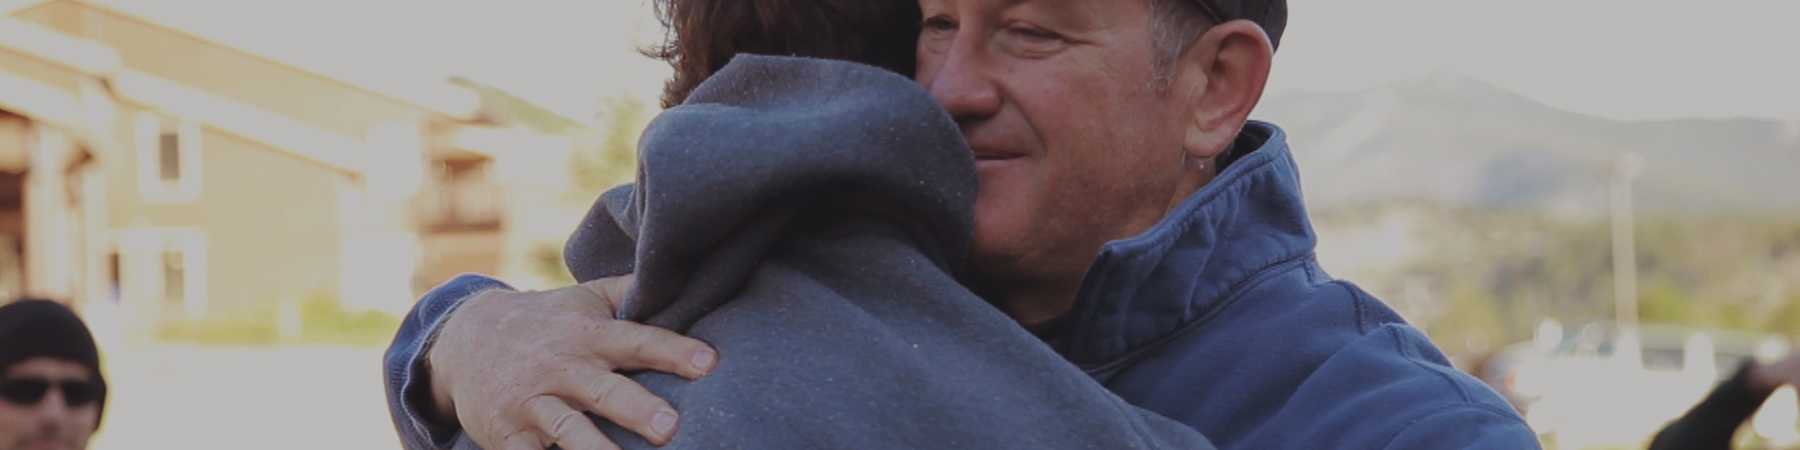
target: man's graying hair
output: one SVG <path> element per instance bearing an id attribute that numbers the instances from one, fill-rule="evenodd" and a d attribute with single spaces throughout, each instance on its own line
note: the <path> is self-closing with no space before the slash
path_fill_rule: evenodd
<path id="1" fill-rule="evenodd" d="M 1165 91 L 1173 81 L 1175 66 L 1183 54 L 1191 48 L 1205 32 L 1220 22 L 1214 12 L 1200 0 L 1147 0 L 1152 11 L 1153 68 L 1156 75 L 1156 90 Z"/>

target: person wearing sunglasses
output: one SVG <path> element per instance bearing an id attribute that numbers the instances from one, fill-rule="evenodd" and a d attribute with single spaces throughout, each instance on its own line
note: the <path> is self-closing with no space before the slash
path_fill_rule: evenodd
<path id="1" fill-rule="evenodd" d="M 74 312 L 56 302 L 41 300 L 20 300 L 0 308 L 0 450 L 77 450 L 86 448 L 88 440 L 97 430 L 104 407 L 106 388 L 100 369 L 97 347 L 88 329 Z"/>

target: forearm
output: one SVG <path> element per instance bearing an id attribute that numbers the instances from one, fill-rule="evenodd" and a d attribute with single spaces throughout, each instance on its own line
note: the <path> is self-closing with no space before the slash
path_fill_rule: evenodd
<path id="1" fill-rule="evenodd" d="M 1661 430 L 1650 445 L 1649 450 L 1702 449 L 1729 449 L 1731 438 L 1741 424 L 1751 416 L 1772 393 L 1774 389 L 1755 379 L 1754 368 L 1756 363 L 1747 361 L 1734 376 L 1716 387 L 1706 398 L 1687 413 Z"/>
<path id="2" fill-rule="evenodd" d="M 512 289 L 500 281 L 477 275 L 462 275 L 434 288 L 423 297 L 407 315 L 384 357 L 385 388 L 391 414 L 404 447 L 410 450 L 450 448 L 459 429 L 454 423 L 443 423 L 430 419 L 438 416 L 430 385 L 430 375 L 424 364 L 428 346 L 451 312 L 466 300 L 482 292 L 493 289 Z"/>

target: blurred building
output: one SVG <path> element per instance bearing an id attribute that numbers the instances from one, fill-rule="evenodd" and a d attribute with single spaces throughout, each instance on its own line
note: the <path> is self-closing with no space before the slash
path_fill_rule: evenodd
<path id="1" fill-rule="evenodd" d="M 444 82 L 393 89 L 372 88 L 201 37 L 106 6 L 75 0 L 25 1 L 0 2 L 0 295 L 30 294 L 84 304 L 110 301 L 148 325 L 173 317 L 197 318 L 269 313 L 281 302 L 332 295 L 348 307 L 404 311 L 421 290 L 460 272 L 503 274 L 517 270 L 524 251 L 508 198 L 565 178 L 568 143 L 499 125 L 474 92 Z"/>

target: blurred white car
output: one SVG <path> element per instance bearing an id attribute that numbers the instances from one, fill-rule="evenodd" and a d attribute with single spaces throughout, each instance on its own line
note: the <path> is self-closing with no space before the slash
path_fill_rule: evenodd
<path id="1" fill-rule="evenodd" d="M 1779 335 L 1651 324 L 1622 328 L 1609 323 L 1591 323 L 1567 326 L 1548 319 L 1538 327 L 1534 340 L 1509 346 L 1493 356 L 1476 374 L 1510 400 L 1545 441 L 1565 450 L 1598 445 L 1640 446 L 1665 424 L 1685 413 L 1720 381 L 1733 375 L 1745 358 L 1779 358 L 1788 351 L 1788 339 Z M 1791 387 L 1777 392 L 1752 421 L 1755 432 L 1765 444 L 1785 447 L 1800 441 L 1800 431 L 1796 427 L 1800 411 Z"/>

